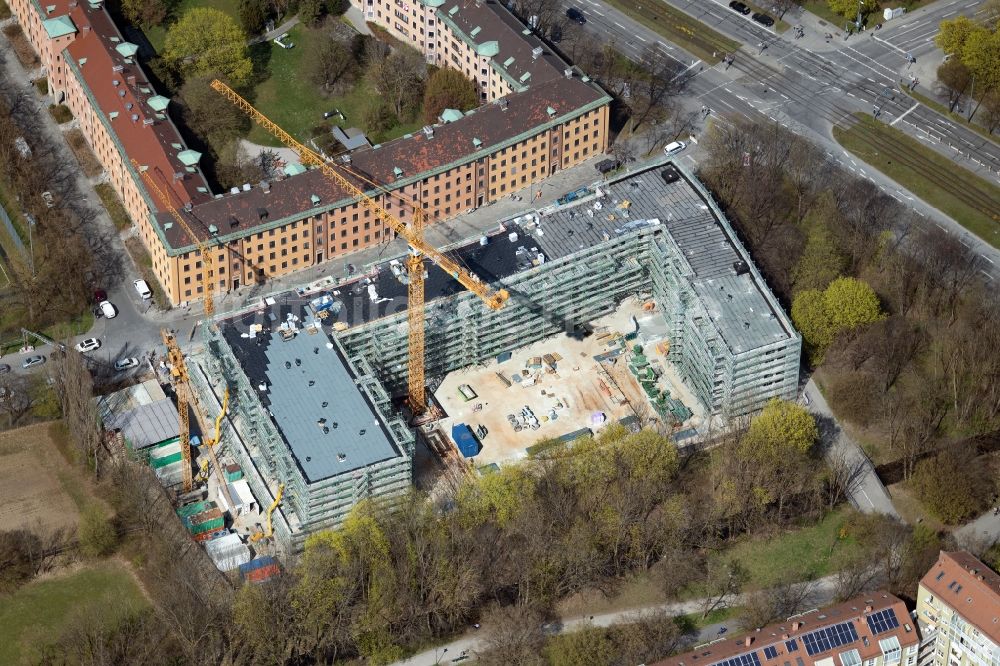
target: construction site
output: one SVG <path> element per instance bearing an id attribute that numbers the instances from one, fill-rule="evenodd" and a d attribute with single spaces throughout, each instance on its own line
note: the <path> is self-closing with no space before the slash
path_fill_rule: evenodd
<path id="1" fill-rule="evenodd" d="M 297 552 L 310 532 L 338 526 L 353 506 L 366 498 L 389 503 L 413 486 L 416 449 L 431 451 L 453 486 L 465 475 L 530 456 L 539 441 L 568 443 L 612 423 L 661 429 L 682 445 L 757 409 L 772 397 L 795 397 L 801 340 L 705 189 L 679 166 L 657 164 L 573 193 L 575 199 L 499 221 L 487 234 L 439 251 L 451 262 L 421 261 L 419 318 L 414 312 L 414 253 L 367 266 L 349 279 L 326 278 L 293 291 L 269 295 L 244 310 L 205 326 L 186 359 L 192 397 L 206 413 L 221 414 L 218 450 L 241 469 L 269 538 L 279 552 Z M 413 358 L 414 326 L 420 326 L 420 359 Z M 413 409 L 415 372 L 423 409 Z M 454 265 L 462 268 L 465 281 L 456 281 Z"/>

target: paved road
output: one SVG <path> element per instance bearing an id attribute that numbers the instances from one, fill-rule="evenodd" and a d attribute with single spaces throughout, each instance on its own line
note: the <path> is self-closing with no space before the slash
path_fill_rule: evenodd
<path id="1" fill-rule="evenodd" d="M 562 0 L 563 6 L 582 6 L 588 18 L 584 29 L 594 38 L 611 42 L 628 57 L 638 61 L 648 48 L 657 48 L 697 72 L 687 93 L 702 103 L 718 113 L 777 122 L 825 147 L 829 156 L 846 169 L 875 183 L 878 187 L 959 238 L 983 257 L 982 278 L 1000 280 L 1000 251 L 963 229 L 952 219 L 922 201 L 890 179 L 852 157 L 832 139 L 832 126 L 850 121 L 854 112 L 871 113 L 876 98 L 881 105 L 880 119 L 911 134 L 982 177 L 996 179 L 1000 169 L 1000 148 L 974 133 L 913 102 L 897 91 L 889 99 L 881 94 L 908 77 L 907 63 L 891 43 L 895 31 L 905 41 L 909 22 L 935 26 L 940 17 L 952 11 L 974 11 L 980 0 L 943 0 L 911 15 L 906 24 L 881 29 L 878 39 L 860 36 L 844 41 L 842 32 L 828 43 L 822 35 L 829 29 L 807 12 L 786 15 L 788 22 L 804 24 L 805 37 L 796 40 L 793 29 L 780 36 L 729 9 L 721 0 L 672 0 L 668 2 L 743 44 L 732 65 L 709 66 L 644 26 L 598 0 Z M 932 174 L 939 183 L 961 197 L 971 197 L 967 182 L 954 172 L 933 166 L 917 153 L 903 151 L 898 158 Z M 980 194 L 974 200 L 991 215 L 1000 209 L 1000 202 Z M 914 49 L 918 65 L 933 47 L 932 41 Z M 947 146 L 948 141 L 968 149 L 963 154 Z M 903 150 L 895 144 L 892 151 Z"/>
<path id="2" fill-rule="evenodd" d="M 964 525 L 953 532 L 956 539 L 961 546 L 966 547 L 981 543 L 989 545 L 1000 541 L 1000 516 L 991 509 L 976 519 Z"/>
<path id="3" fill-rule="evenodd" d="M 808 408 L 817 418 L 823 443 L 828 446 L 827 453 L 828 458 L 843 460 L 854 473 L 848 488 L 849 501 L 860 511 L 867 513 L 881 513 L 899 518 L 899 514 L 894 507 L 888 492 L 878 477 L 870 460 L 858 444 L 851 439 L 838 424 L 824 397 L 811 378 L 804 391 Z"/>
<path id="4" fill-rule="evenodd" d="M 566 618 L 542 626 L 545 632 L 552 635 L 576 631 L 592 626 L 605 627 L 633 622 L 644 613 L 663 612 L 675 616 L 701 613 L 704 606 L 704 600 L 696 599 L 687 601 L 645 605 L 602 614 Z M 397 662 L 391 666 L 432 666 L 473 661 L 476 651 L 484 648 L 486 644 L 485 638 L 490 630 L 490 626 L 483 626 L 453 641 Z M 835 594 L 836 576 L 829 576 L 810 583 L 802 583 L 808 590 L 802 610 L 823 606 L 833 601 Z M 690 644 L 695 645 L 714 639 L 737 627 L 736 618 L 728 622 L 714 624 L 703 628 L 697 636 L 691 638 Z M 730 601 L 729 606 L 738 606 L 745 602 L 745 597 L 739 596 Z"/>

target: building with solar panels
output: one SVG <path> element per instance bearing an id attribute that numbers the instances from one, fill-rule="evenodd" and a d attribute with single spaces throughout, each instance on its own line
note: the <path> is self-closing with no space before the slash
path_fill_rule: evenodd
<path id="1" fill-rule="evenodd" d="M 916 666 L 920 639 L 916 625 L 912 623 L 903 601 L 887 592 L 879 591 L 832 606 L 807 612 L 742 636 L 728 636 L 696 647 L 691 651 L 656 662 L 653 666 Z"/>
<path id="2" fill-rule="evenodd" d="M 920 582 L 917 598 L 917 618 L 923 637 L 919 659 L 920 666 L 1000 666 L 1000 576 L 968 552 L 941 552 L 936 563 Z"/>

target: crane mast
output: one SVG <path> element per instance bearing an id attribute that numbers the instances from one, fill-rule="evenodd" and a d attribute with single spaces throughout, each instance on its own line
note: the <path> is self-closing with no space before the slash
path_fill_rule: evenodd
<path id="1" fill-rule="evenodd" d="M 385 225 L 407 241 L 410 247 L 410 255 L 407 260 L 408 278 L 408 400 L 414 415 L 421 415 L 426 408 L 424 373 L 424 258 L 429 259 L 476 296 L 491 310 L 502 309 L 510 294 L 504 289 L 494 290 L 479 278 L 424 240 L 425 213 L 418 205 L 413 205 L 413 219 L 408 225 L 389 213 L 361 188 L 332 166 L 320 155 L 302 144 L 259 111 L 230 87 L 216 79 L 212 81 L 211 87 L 223 95 L 261 126 L 298 154 L 303 163 L 317 167 L 326 177 L 352 194 Z"/>

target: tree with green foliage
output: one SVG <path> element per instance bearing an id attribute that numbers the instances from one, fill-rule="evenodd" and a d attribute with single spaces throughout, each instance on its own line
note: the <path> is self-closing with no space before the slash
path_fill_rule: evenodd
<path id="1" fill-rule="evenodd" d="M 316 26 L 324 16 L 325 8 L 323 0 L 299 0 L 298 11 L 298 16 L 300 20 L 304 25 L 312 27 Z"/>
<path id="2" fill-rule="evenodd" d="M 859 14 L 859 8 L 861 13 L 862 23 L 867 16 L 878 9 L 878 0 L 827 0 L 828 5 L 832 12 L 836 14 L 852 21 L 856 20 Z"/>
<path id="3" fill-rule="evenodd" d="M 479 97 L 475 84 L 457 70 L 446 67 L 436 71 L 429 77 L 424 93 L 423 111 L 425 123 L 432 124 L 438 122 L 438 118 L 446 108 L 452 108 L 464 111 L 474 108 L 479 104 Z"/>
<path id="4" fill-rule="evenodd" d="M 986 94 L 1000 89 L 1000 30 L 991 32 L 985 29 L 975 31 L 968 36 L 962 51 L 962 59 L 974 77 L 973 85 L 976 87 L 973 93 L 979 103 L 970 110 L 968 118 L 971 120 L 981 104 Z"/>
<path id="5" fill-rule="evenodd" d="M 941 21 L 939 25 L 939 31 L 935 38 L 935 43 L 945 53 L 961 58 L 966 43 L 970 35 L 976 32 L 985 31 L 984 27 L 967 16 L 960 14 L 954 18 Z"/>
<path id="6" fill-rule="evenodd" d="M 173 3 L 166 0 L 121 0 L 121 10 L 123 14 L 131 23 L 144 29 L 162 24 L 171 10 Z"/>
<path id="7" fill-rule="evenodd" d="M 223 12 L 213 8 L 199 7 L 187 11 L 167 32 L 163 56 L 185 79 L 216 71 L 237 87 L 247 84 L 252 76 L 253 67 L 247 51 L 246 36 L 235 20 Z"/>
<path id="8" fill-rule="evenodd" d="M 77 532 L 80 550 L 86 557 L 100 557 L 108 555 L 115 549 L 118 539 L 115 528 L 101 507 L 94 505 L 90 505 L 82 512 Z"/>
<path id="9" fill-rule="evenodd" d="M 245 135 L 250 129 L 250 119 L 225 98 L 214 91 L 210 86 L 211 81 L 218 76 L 215 71 L 191 77 L 181 88 L 179 93 L 182 103 L 182 114 L 188 127 L 212 147 L 217 154 L 230 142 Z"/>
<path id="10" fill-rule="evenodd" d="M 791 454 L 809 454 L 819 435 L 815 419 L 806 408 L 794 402 L 773 398 L 766 405 L 763 410 L 752 419 L 748 430 L 743 439 L 743 447 L 749 447 L 757 454 L 773 460 L 780 460 Z"/>
<path id="11" fill-rule="evenodd" d="M 240 23 L 244 31 L 248 35 L 255 35 L 262 34 L 267 26 L 267 22 L 274 17 L 272 6 L 267 0 L 240 0 L 239 7 L 239 15 Z"/>
<path id="12" fill-rule="evenodd" d="M 833 340 L 832 329 L 825 305 L 823 292 L 817 289 L 810 289 L 799 292 L 794 298 L 792 303 L 791 314 L 793 322 L 801 334 L 808 348 L 814 364 L 821 362 L 826 349 Z"/>
<path id="13" fill-rule="evenodd" d="M 878 297 L 870 286 L 864 281 L 851 277 L 842 277 L 832 281 L 824 291 L 824 304 L 835 334 L 856 329 L 884 318 Z"/>
<path id="14" fill-rule="evenodd" d="M 917 464 L 911 483 L 928 511 L 944 523 L 955 525 L 978 514 L 987 508 L 997 491 L 987 465 L 976 459 L 976 451 L 971 446 L 950 446 L 936 456 L 924 460 Z"/>
<path id="15" fill-rule="evenodd" d="M 846 261 L 829 227 L 821 220 L 810 221 L 811 215 L 806 218 L 809 227 L 804 250 L 794 270 L 794 286 L 797 291 L 806 290 L 823 290 L 842 273 L 846 266 Z"/>

